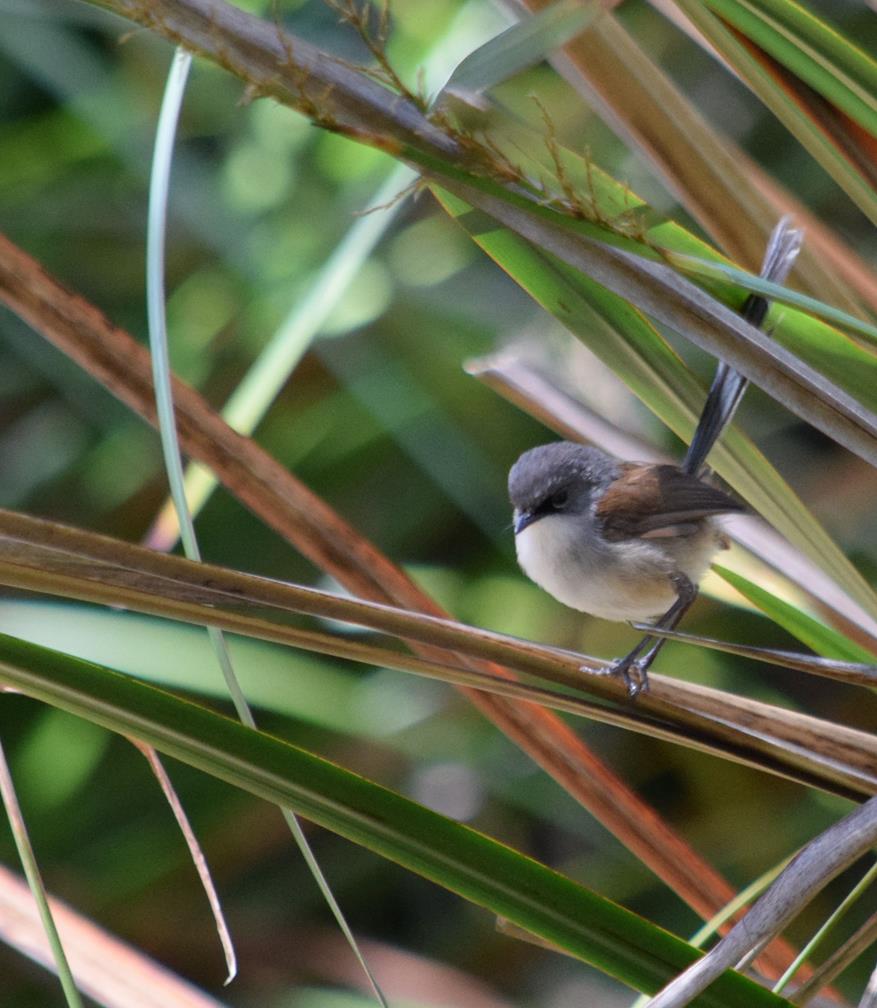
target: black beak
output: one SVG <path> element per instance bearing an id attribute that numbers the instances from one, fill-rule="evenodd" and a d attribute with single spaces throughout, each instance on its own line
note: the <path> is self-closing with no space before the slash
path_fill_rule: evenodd
<path id="1" fill-rule="evenodd" d="M 543 515 L 538 512 L 526 511 L 516 511 L 514 515 L 513 527 L 515 535 L 517 535 Z"/>

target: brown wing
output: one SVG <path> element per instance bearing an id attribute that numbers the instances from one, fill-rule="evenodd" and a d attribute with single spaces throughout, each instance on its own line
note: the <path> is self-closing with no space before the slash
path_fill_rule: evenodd
<path id="1" fill-rule="evenodd" d="M 596 513 L 602 524 L 604 535 L 614 541 L 645 536 L 658 530 L 684 525 L 712 515 L 743 511 L 743 507 L 722 491 L 671 465 L 652 466 L 626 463 L 621 466 L 621 475 L 607 488 L 596 509 Z"/>

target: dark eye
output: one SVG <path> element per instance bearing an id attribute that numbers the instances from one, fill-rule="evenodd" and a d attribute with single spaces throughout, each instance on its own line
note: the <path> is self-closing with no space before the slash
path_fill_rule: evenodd
<path id="1" fill-rule="evenodd" d="M 569 495 L 567 490 L 560 490 L 551 495 L 548 502 L 549 505 L 552 510 L 562 510 L 568 503 Z"/>

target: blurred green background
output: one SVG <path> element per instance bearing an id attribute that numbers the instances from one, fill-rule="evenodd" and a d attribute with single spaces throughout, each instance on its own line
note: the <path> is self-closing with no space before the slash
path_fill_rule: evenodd
<path id="1" fill-rule="evenodd" d="M 679 444 L 481 253 L 425 192 L 409 199 L 257 431 L 256 438 L 464 621 L 606 657 L 628 649 L 632 631 L 568 611 L 523 578 L 515 564 L 504 481 L 518 453 L 552 435 L 462 371 L 465 360 L 510 345 L 560 361 L 610 420 L 678 452 Z M 124 741 L 24 698 L 6 695 L 0 704 L 0 726 L 48 886 L 83 912 L 231 1005 L 299 1008 L 361 1002 L 329 991 L 361 982 L 276 811 L 180 765 L 169 768 L 208 854 L 240 952 L 242 977 L 228 988 L 204 899 L 171 816 L 140 755 Z M 218 407 L 380 185 L 392 162 L 384 155 L 315 129 L 297 114 L 264 101 L 246 104 L 238 81 L 199 61 L 186 96 L 173 175 L 168 240 L 168 312 L 173 368 Z M 0 229 L 116 322 L 145 340 L 144 265 L 146 194 L 154 124 L 172 51 L 167 44 L 75 0 L 0 0 Z M 263 726 L 503 839 L 684 936 L 698 920 L 587 814 L 449 688 L 380 669 L 369 669 L 245 641 L 235 653 Z M 136 541 L 144 538 L 167 493 L 156 434 L 6 310 L 0 311 L 0 504 Z M 372 943 L 376 969 L 417 1004 L 628 1005 L 632 995 L 582 965 L 500 935 L 489 915 L 331 835 L 311 832 L 312 841 L 358 936 Z M 736 885 L 744 885 L 845 811 L 845 803 L 747 769 L 616 729 L 578 722 L 589 743 Z M 874 233 L 825 176 L 743 87 L 645 3 L 627 0 L 617 13 L 701 108 L 865 256 L 874 252 Z M 203 633 L 119 613 L 10 595 L 0 602 L 0 628 L 225 702 Z M 753 389 L 741 413 L 741 423 L 866 574 L 875 572 L 874 473 Z M 637 155 L 628 151 L 550 68 L 540 65 L 497 89 L 500 102 L 535 123 L 544 105 L 561 140 L 593 159 L 664 212 L 697 230 Z M 874 725 L 856 690 L 782 670 L 670 644 L 658 668 L 853 725 Z M 248 571 L 325 587 L 320 574 L 221 490 L 197 520 L 204 558 Z M 389 56 L 412 84 L 423 55 L 459 14 L 452 0 L 395 0 Z M 265 4 L 297 34 L 354 61 L 365 59 L 358 38 L 321 2 Z M 703 598 L 685 625 L 703 633 L 796 650 L 797 645 L 761 616 Z M 0 946 L 3 1005 L 60 1004 L 54 980 L 8 948 Z M 847 887 L 843 876 L 793 929 L 800 942 Z M 486 0 L 472 20 L 474 46 L 505 23 Z M 829 13 L 855 38 L 867 9 L 833 2 Z M 450 972 L 431 983 L 426 961 L 463 971 L 465 989 L 452 988 Z M 675 338 L 675 345 L 707 380 L 713 364 Z M 16 866 L 11 837 L 0 829 L 0 859 Z"/>

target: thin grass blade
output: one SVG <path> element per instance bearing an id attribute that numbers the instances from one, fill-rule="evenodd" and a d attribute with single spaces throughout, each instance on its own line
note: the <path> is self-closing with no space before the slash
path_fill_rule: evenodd
<path id="1" fill-rule="evenodd" d="M 149 192 L 149 206 L 147 228 L 147 268 L 146 279 L 149 334 L 159 431 L 165 468 L 176 505 L 186 556 L 192 560 L 200 560 L 200 553 L 191 518 L 186 509 L 185 492 L 170 379 L 170 369 L 165 310 L 165 239 L 170 176 L 176 130 L 192 58 L 183 48 L 177 48 L 169 71 L 157 125 Z M 199 878 L 209 880 L 205 890 L 217 924 L 217 932 L 225 957 L 227 970 L 226 985 L 237 975 L 236 954 L 223 913 L 197 845 L 190 846 Z M 220 631 L 212 627 L 207 632 L 234 703 L 239 711 L 248 709 L 231 666 L 231 662 Z M 148 758 L 161 783 L 166 777 L 154 752 Z M 187 819 L 177 816 L 188 842 Z M 171 800 L 172 809 L 178 804 Z"/>
<path id="2" fill-rule="evenodd" d="M 670 261 L 684 270 L 703 277 L 726 276 L 748 292 L 764 295 L 777 303 L 794 306 L 810 314 L 826 320 L 861 337 L 870 345 L 877 346 L 877 326 L 812 297 L 749 273 L 729 264 L 714 260 L 708 261 L 695 257 L 670 253 Z"/>
<path id="3" fill-rule="evenodd" d="M 164 246 L 170 173 L 176 128 L 192 56 L 178 47 L 169 75 L 158 123 L 150 188 L 147 252 L 147 300 L 157 416 L 165 466 L 185 554 L 192 561 L 200 562 L 201 556 L 187 500 L 173 398 L 165 313 L 164 270 Z M 282 807 L 281 812 L 312 875 L 350 947 L 366 976 L 375 998 L 382 1008 L 388 1008 L 388 1003 L 361 951 L 328 882 L 294 813 Z M 230 696 L 241 723 L 255 729 L 255 720 L 241 688 L 222 631 L 209 625 L 207 632 Z M 238 972 L 234 950 L 228 939 L 228 931 L 223 920 L 219 933 L 228 966 L 228 984 Z M 216 914 L 220 909 L 217 901 L 210 900 Z"/>
<path id="4" fill-rule="evenodd" d="M 847 662 L 832 659 L 815 657 L 782 650 L 752 646 L 719 640 L 702 635 L 660 628 L 655 629 L 650 624 L 634 623 L 635 628 L 654 636 L 703 647 L 775 665 L 815 674 L 838 681 L 877 688 L 877 665 Z"/>
<path id="5" fill-rule="evenodd" d="M 228 973 L 224 984 L 229 985 L 236 975 L 237 965 L 235 950 L 217 891 L 212 878 L 207 860 L 183 806 L 166 770 L 157 753 L 153 748 L 132 737 L 130 741 L 141 753 L 148 764 L 162 791 L 183 836 L 191 859 L 206 895 L 223 952 Z"/>
<path id="6" fill-rule="evenodd" d="M 800 852 L 747 914 L 705 957 L 669 984 L 648 1003 L 648 1008 L 678 1008 L 691 1003 L 723 972 L 782 929 L 827 883 L 877 842 L 877 798 L 873 798 L 828 829 Z"/>
<path id="7" fill-rule="evenodd" d="M 861 878 L 853 888 L 829 916 L 801 950 L 798 956 L 785 973 L 773 987 L 774 993 L 782 993 L 786 988 L 801 965 L 824 940 L 831 932 L 851 907 L 859 901 L 868 888 L 872 886 L 877 880 L 877 863 L 875 863 Z"/>
<path id="8" fill-rule="evenodd" d="M 49 945 L 57 974 L 69 1008 L 83 1008 L 83 1004 L 49 904 L 48 897 L 30 840 L 2 743 L 0 743 L 0 793 L 21 863 L 27 879 L 31 895 L 39 913 L 42 928 Z"/>

